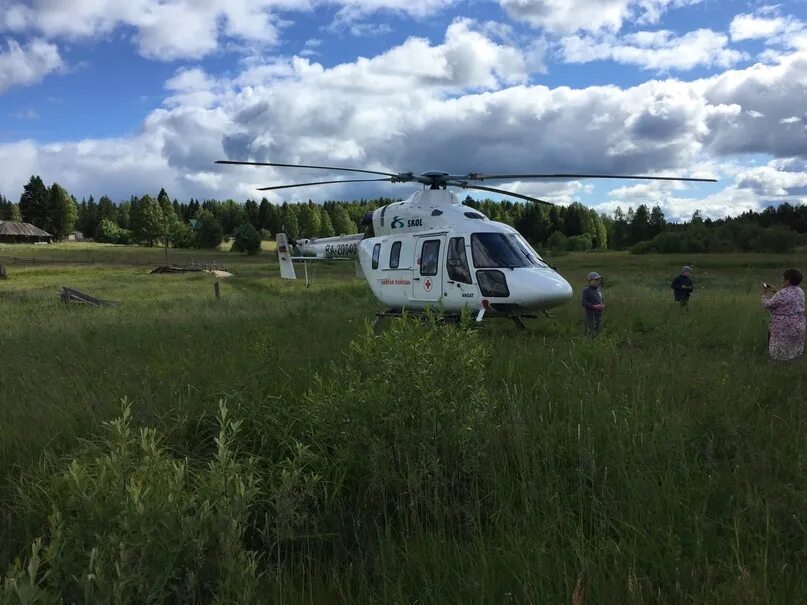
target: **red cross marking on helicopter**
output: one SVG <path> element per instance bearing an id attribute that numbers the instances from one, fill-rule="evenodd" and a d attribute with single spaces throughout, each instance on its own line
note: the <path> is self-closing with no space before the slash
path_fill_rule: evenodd
<path id="1" fill-rule="evenodd" d="M 425 282 L 424 283 L 424 287 L 427 292 L 431 290 L 432 286 L 432 281 L 430 278 L 426 278 Z"/>

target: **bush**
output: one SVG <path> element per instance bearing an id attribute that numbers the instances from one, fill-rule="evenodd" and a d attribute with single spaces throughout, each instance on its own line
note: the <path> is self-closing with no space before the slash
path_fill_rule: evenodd
<path id="1" fill-rule="evenodd" d="M 633 254 L 644 254 L 653 253 L 664 254 L 687 253 L 713 253 L 734 251 L 735 247 L 733 243 L 714 232 L 703 229 L 689 229 L 691 230 L 667 231 L 662 233 L 649 240 L 643 241 L 636 244 L 629 250 Z"/>
<path id="2" fill-rule="evenodd" d="M 262 239 L 260 234 L 251 223 L 245 223 L 235 229 L 233 240 L 232 251 L 245 253 L 249 255 L 255 255 L 260 251 Z"/>
<path id="3" fill-rule="evenodd" d="M 583 235 L 572 236 L 566 241 L 567 250 L 572 251 L 587 251 L 593 249 L 593 243 L 590 234 L 581 234 Z"/>
<path id="4" fill-rule="evenodd" d="M 102 219 L 99 224 L 94 235 L 95 241 L 103 243 L 121 243 L 122 235 L 122 230 L 116 223 L 108 219 Z"/>
<path id="5" fill-rule="evenodd" d="M 184 223 L 177 221 L 172 226 L 170 236 L 170 241 L 175 248 L 193 248 L 197 246 L 197 239 L 196 234 L 190 226 Z"/>
<path id="6" fill-rule="evenodd" d="M 220 407 L 217 449 L 208 465 L 193 469 L 184 460 L 173 457 L 162 447 L 154 429 L 133 430 L 130 423 L 130 407 L 126 405 L 120 418 L 107 425 L 108 437 L 96 444 L 96 452 L 74 460 L 67 468 L 26 487 L 33 507 L 49 513 L 47 538 L 34 541 L 26 567 L 15 565 L 0 588 L 0 602 L 139 602 L 255 602 L 258 578 L 255 555 L 244 548 L 244 532 L 259 495 L 251 461 L 238 461 L 234 447 L 240 424 L 231 421 L 223 403 Z"/>
<path id="7" fill-rule="evenodd" d="M 496 428 L 497 409 L 488 394 L 485 367 L 489 356 L 476 334 L 462 325 L 454 328 L 419 324 L 413 319 L 396 322 L 378 337 L 369 326 L 363 335 L 353 342 L 345 358 L 333 366 L 329 377 L 316 377 L 315 385 L 306 398 L 306 414 L 311 427 L 311 443 L 316 444 L 320 459 L 328 464 L 320 473 L 328 477 L 335 491 L 356 496 L 356 501 L 345 503 L 352 516 L 369 506 L 375 515 L 400 509 L 405 516 L 411 510 L 409 502 L 416 502 L 419 512 L 439 516 L 449 511 L 459 512 L 476 502 L 472 487 L 484 472 L 485 447 Z"/>
<path id="8" fill-rule="evenodd" d="M 563 233 L 559 231 L 554 231 L 549 237 L 547 241 L 547 248 L 555 255 L 560 252 L 567 250 L 567 237 Z"/>
<path id="9" fill-rule="evenodd" d="M 756 250 L 760 252 L 783 253 L 791 252 L 796 246 L 798 242 L 798 236 L 790 227 L 781 226 L 766 228 L 761 231 L 757 240 Z"/>

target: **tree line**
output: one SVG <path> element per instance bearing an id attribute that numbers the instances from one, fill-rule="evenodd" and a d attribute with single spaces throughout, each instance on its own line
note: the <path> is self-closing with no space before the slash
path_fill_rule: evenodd
<path id="1" fill-rule="evenodd" d="M 283 230 L 292 238 L 326 237 L 357 233 L 363 216 L 368 212 L 398 200 L 386 198 L 348 202 L 336 201 L 274 204 L 264 198 L 240 203 L 230 199 L 222 201 L 213 199 L 180 201 L 171 198 L 163 188 L 156 197 L 146 195 L 117 202 L 105 195 L 96 201 L 92 196 L 79 202 L 56 182 L 47 188 L 39 176 L 32 176 L 16 205 L 0 195 L 0 220 L 20 220 L 31 223 L 61 239 L 76 229 L 100 242 L 157 246 L 215 248 L 224 240 L 237 237 L 236 249 L 255 250 L 255 245 Z M 793 206 L 787 203 L 758 212 L 748 211 L 736 217 L 717 220 L 705 219 L 696 211 L 688 222 L 668 222 L 659 205 L 640 205 L 625 212 L 619 208 L 611 215 L 601 214 L 577 201 L 565 207 L 506 201 L 475 200 L 467 196 L 463 203 L 482 212 L 491 219 L 513 226 L 540 251 L 559 254 L 569 251 L 605 250 L 629 250 L 634 253 L 724 252 L 735 251 L 786 252 L 807 240 L 807 206 Z"/>

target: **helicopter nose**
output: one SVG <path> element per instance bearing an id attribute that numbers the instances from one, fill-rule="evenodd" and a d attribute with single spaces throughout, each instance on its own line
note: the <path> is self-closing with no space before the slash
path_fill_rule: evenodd
<path id="1" fill-rule="evenodd" d="M 561 276 L 556 273 L 551 273 L 543 275 L 539 285 L 540 291 L 540 295 L 544 308 L 554 307 L 566 303 L 572 298 L 573 292 L 571 285 Z"/>

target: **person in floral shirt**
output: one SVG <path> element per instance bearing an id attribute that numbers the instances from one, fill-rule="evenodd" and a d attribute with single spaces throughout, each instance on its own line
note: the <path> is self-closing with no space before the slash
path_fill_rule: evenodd
<path id="1" fill-rule="evenodd" d="M 763 307 L 770 311 L 771 316 L 769 327 L 768 343 L 769 353 L 772 359 L 782 361 L 795 360 L 803 354 L 805 335 L 805 297 L 804 292 L 799 286 L 802 280 L 802 273 L 796 269 L 788 269 L 783 274 L 783 288 L 777 291 L 771 287 L 763 288 L 761 298 Z"/>

